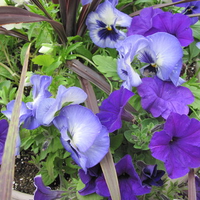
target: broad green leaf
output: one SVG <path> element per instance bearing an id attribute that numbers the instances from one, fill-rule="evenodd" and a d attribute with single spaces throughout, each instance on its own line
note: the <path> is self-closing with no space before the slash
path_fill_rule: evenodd
<path id="1" fill-rule="evenodd" d="M 117 73 L 117 59 L 115 59 L 111 57 L 107 56 L 96 55 L 92 57 L 92 58 L 94 62 L 97 66 L 97 69 L 107 77 L 111 78 L 110 77 L 114 80 L 118 80 L 120 79 Z"/>
<path id="2" fill-rule="evenodd" d="M 44 66 L 42 69 L 42 70 L 45 74 L 49 76 L 53 74 L 54 70 L 58 68 L 62 63 L 62 62 L 58 60 L 59 61 L 54 62 L 48 66 Z"/>
<path id="3" fill-rule="evenodd" d="M 33 64 L 37 64 L 41 66 L 46 66 L 47 67 L 51 65 L 54 61 L 54 58 L 50 55 L 39 55 L 37 56 L 31 60 L 35 63 Z"/>
<path id="4" fill-rule="evenodd" d="M 115 153 L 114 152 L 122 143 L 124 136 L 123 138 L 123 134 L 119 134 L 117 135 L 111 135 L 110 138 L 110 147 L 111 153 Z"/>
<path id="5" fill-rule="evenodd" d="M 194 42 L 190 44 L 188 50 L 189 54 L 189 58 L 188 62 L 191 62 L 193 58 L 195 58 L 200 52 L 200 48 L 199 50 L 196 46 L 196 42 Z"/>
<path id="6" fill-rule="evenodd" d="M 200 39 L 200 33 L 199 35 L 200 31 L 200 21 L 198 21 L 198 22 L 191 26 L 192 30 L 193 30 L 193 34 L 194 38 L 198 39 L 199 41 Z"/>

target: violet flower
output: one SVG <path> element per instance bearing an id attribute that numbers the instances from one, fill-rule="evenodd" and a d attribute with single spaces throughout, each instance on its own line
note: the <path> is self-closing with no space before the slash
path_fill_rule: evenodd
<path id="1" fill-rule="evenodd" d="M 121 199 L 126 200 L 137 200 L 137 195 L 141 195 L 149 193 L 151 189 L 150 188 L 146 186 L 142 186 L 141 180 L 136 172 L 132 163 L 132 159 L 130 155 L 126 155 L 115 165 L 118 178 L 119 182 L 119 186 L 121 195 Z M 96 183 L 96 193 L 100 195 L 105 197 L 109 197 L 111 200 L 109 191 L 105 181 L 105 179 L 102 175 L 101 177 L 97 178 Z"/>
<path id="2" fill-rule="evenodd" d="M 152 18 L 158 14 L 165 12 L 160 9 L 159 8 L 155 9 L 152 7 L 148 7 L 143 9 L 142 9 L 139 16 L 136 16 L 132 18 L 132 21 L 130 27 L 128 27 L 127 37 L 128 36 L 135 35 L 137 34 L 145 36 L 151 35 L 152 34 L 152 30 L 151 29 L 155 30 L 155 28 L 153 26 Z"/>
<path id="3" fill-rule="evenodd" d="M 156 77 L 156 76 L 153 78 L 144 78 L 142 79 L 142 83 L 141 85 L 137 87 L 138 93 L 141 97 L 141 104 L 143 109 L 151 113 L 154 117 L 157 117 L 162 116 L 165 120 L 169 116 L 171 112 L 174 112 L 180 114 L 186 114 L 186 116 L 189 112 L 189 108 L 187 105 L 192 103 L 194 101 L 194 97 L 192 93 L 188 88 L 181 86 L 176 87 L 173 83 L 167 81 L 163 81 Z"/>
<path id="4" fill-rule="evenodd" d="M 8 122 L 4 119 L 0 120 L 0 164 L 2 164 L 2 160 L 4 149 L 6 139 L 7 135 L 8 128 L 9 126 Z"/>
<path id="5" fill-rule="evenodd" d="M 108 131 L 100 122 L 97 116 L 89 109 L 79 105 L 70 105 L 63 108 L 60 112 L 59 116 L 56 117 L 53 122 L 56 127 L 57 127 L 61 134 L 61 142 L 65 149 L 71 153 L 71 156 L 78 165 L 87 173 L 87 168 L 91 168 L 101 161 L 108 151 L 110 144 L 109 136 Z"/>
<path id="6" fill-rule="evenodd" d="M 174 5 L 180 7 L 185 7 L 185 9 L 181 12 L 186 15 L 193 14 L 199 14 L 200 12 L 200 1 L 191 1 L 193 2 L 188 2 Z M 191 25 L 195 24 L 197 22 L 199 18 L 197 17 L 190 17 Z M 178 0 L 171 0 L 174 2 L 180 1 Z"/>
<path id="7" fill-rule="evenodd" d="M 135 94 L 123 87 L 119 88 L 121 89 L 115 91 L 110 94 L 108 98 L 103 101 L 101 106 L 100 107 L 100 112 L 96 114 L 99 118 L 102 124 L 102 125 L 106 126 L 109 132 L 113 132 L 118 129 L 121 128 L 122 124 L 121 116 L 126 113 L 124 108 L 128 101 L 128 100 Z"/>
<path id="8" fill-rule="evenodd" d="M 34 179 L 34 184 L 36 188 L 35 192 L 34 193 L 34 200 L 53 200 L 62 198 L 61 194 L 65 193 L 65 191 L 53 190 L 51 190 L 51 188 L 44 185 L 44 183 L 43 183 L 41 175 L 37 175 Z"/>
<path id="9" fill-rule="evenodd" d="M 4 149 L 5 144 L 8 131 L 9 125 L 7 121 L 8 120 L 3 119 L 1 120 L 0 121 L 0 164 L 2 164 L 2 160 Z M 19 133 L 15 133 L 18 134 L 17 136 L 15 150 L 15 155 L 20 155 L 20 145 L 21 143 Z"/>
<path id="10" fill-rule="evenodd" d="M 55 116 L 60 110 L 64 105 L 68 104 L 79 104 L 85 101 L 87 97 L 87 94 L 80 88 L 74 86 L 74 87 L 65 88 L 64 86 L 60 85 L 58 89 L 57 95 L 55 99 L 53 98 L 44 98 L 41 104 L 40 103 L 38 107 L 36 110 L 36 118 L 40 124 L 47 126 L 48 125 L 54 120 Z"/>
<path id="11" fill-rule="evenodd" d="M 36 111 L 41 102 L 43 103 L 43 100 L 51 96 L 51 94 L 48 90 L 49 85 L 51 84 L 52 78 L 53 77 L 47 76 L 33 75 L 32 77 L 31 75 L 30 81 L 33 85 L 32 96 L 33 96 L 33 100 L 32 102 L 24 103 L 23 101 L 21 106 L 20 113 L 20 120 L 19 118 L 20 124 L 23 123 L 24 123 L 23 127 L 27 129 L 34 129 L 41 125 L 36 118 Z M 11 119 L 11 115 L 14 107 L 15 100 L 12 101 L 7 104 L 7 109 L 6 111 L 2 111 L 3 114 L 7 116 L 8 119 Z"/>
<path id="12" fill-rule="evenodd" d="M 79 175 L 81 180 L 85 185 L 86 186 L 82 189 L 78 191 L 80 195 L 88 195 L 96 192 L 96 179 L 100 176 L 102 175 L 102 171 L 100 165 L 101 164 L 98 164 L 94 166 L 95 167 L 90 168 L 87 170 L 87 174 L 83 171 L 85 170 L 80 169 L 79 171 Z"/>
<path id="13" fill-rule="evenodd" d="M 194 39 L 192 33 L 192 29 L 190 28 L 191 22 L 190 24 L 190 19 L 189 17 L 179 13 L 173 14 L 170 12 L 163 12 L 162 10 L 158 9 L 149 8 L 145 8 L 141 11 L 140 16 L 133 17 L 131 25 L 128 29 L 127 35 L 129 36 L 131 35 L 138 34 L 146 36 L 151 35 L 158 32 L 165 32 L 174 35 L 179 41 L 182 46 L 187 46 L 194 41 Z"/>
<path id="14" fill-rule="evenodd" d="M 195 182 L 196 190 L 197 200 L 200 200 L 200 178 L 199 177 L 195 175 Z"/>
<path id="15" fill-rule="evenodd" d="M 177 38 L 167 33 L 159 32 L 152 35 L 146 37 L 139 35 L 133 35 L 128 37 L 117 45 L 116 45 L 118 52 L 119 50 L 120 57 L 118 61 L 118 74 L 122 80 L 124 80 L 123 86 L 128 89 L 131 89 L 132 85 L 136 87 L 141 84 L 142 81 L 137 73 L 133 71 L 131 64 L 135 56 L 142 62 L 149 64 L 145 66 L 140 69 L 143 76 L 158 76 L 161 80 L 166 81 L 170 80 L 177 86 L 183 83 L 185 81 L 179 77 L 182 66 L 182 61 L 183 51 L 181 46 Z"/>
<path id="16" fill-rule="evenodd" d="M 115 48 L 115 44 L 119 41 L 124 39 L 127 36 L 124 32 L 117 29 L 116 26 L 125 27 L 131 26 L 130 25 L 131 21 L 131 17 L 130 17 L 124 13 L 123 13 L 116 9 L 114 5 L 115 3 L 109 1 L 105 1 L 97 7 L 96 11 L 89 14 L 86 20 L 86 24 L 89 31 L 90 36 L 93 42 L 98 46 L 103 48 L 107 47 L 111 48 Z"/>
<path id="17" fill-rule="evenodd" d="M 142 83 L 141 79 L 138 73 L 134 71 L 134 70 L 131 65 L 132 62 L 134 58 L 138 53 L 139 51 L 148 46 L 148 41 L 145 37 L 138 35 L 133 35 L 128 37 L 122 41 L 117 43 L 116 46 L 116 48 L 119 53 L 118 66 L 117 71 L 120 78 L 124 81 L 122 85 L 125 88 L 131 91 L 132 89 L 132 87 L 136 87 Z"/>
<path id="18" fill-rule="evenodd" d="M 163 180 L 162 182 L 161 178 L 165 173 L 165 171 L 161 170 L 157 170 L 157 165 L 148 165 L 142 169 L 142 174 L 141 178 L 142 184 L 150 187 L 153 186 L 162 186 L 163 184 Z"/>
<path id="19" fill-rule="evenodd" d="M 149 148 L 150 148 L 153 157 L 164 162 L 165 166 L 167 172 L 169 177 L 173 179 L 181 177 L 185 175 L 189 172 L 189 168 L 196 168 L 200 166 L 200 156 L 199 158 L 200 152 L 200 122 L 194 118 L 190 119 L 188 116 L 175 113 L 171 113 L 167 119 L 163 130 L 159 132 L 155 132 L 150 142 Z"/>

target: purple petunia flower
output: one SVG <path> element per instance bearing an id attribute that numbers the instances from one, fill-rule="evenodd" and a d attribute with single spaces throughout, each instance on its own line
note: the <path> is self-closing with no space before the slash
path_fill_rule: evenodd
<path id="1" fill-rule="evenodd" d="M 173 112 L 181 114 L 186 114 L 186 116 L 189 112 L 189 109 L 187 105 L 192 103 L 194 101 L 194 97 L 192 93 L 188 88 L 181 86 L 176 87 L 175 85 L 170 82 L 161 80 L 156 77 L 152 78 L 148 77 L 150 78 L 143 78 L 142 81 L 143 81 L 141 85 L 137 87 L 138 93 L 141 97 L 141 100 L 142 108 L 151 113 L 154 117 L 157 117 L 162 116 L 165 120 L 169 116 L 171 112 Z"/>
<path id="2" fill-rule="evenodd" d="M 189 168 L 196 168 L 200 166 L 200 156 L 199 158 L 200 152 L 200 122 L 194 118 L 190 119 L 188 116 L 175 113 L 171 113 L 167 119 L 163 130 L 159 132 L 155 132 L 150 142 L 149 147 L 152 153 L 152 156 L 159 160 L 163 161 L 167 172 L 169 177 L 173 179 L 181 177 L 185 175 L 189 172 Z"/>
<path id="3" fill-rule="evenodd" d="M 36 188 L 35 192 L 34 193 L 34 200 L 53 200 L 62 198 L 61 194 L 65 193 L 65 191 L 53 190 L 51 190 L 51 188 L 44 185 L 44 183 L 43 183 L 41 175 L 37 175 L 34 179 L 34 184 Z"/>
<path id="4" fill-rule="evenodd" d="M 122 115 L 126 112 L 124 108 L 128 101 L 128 100 L 135 94 L 123 87 L 119 88 L 121 89 L 115 91 L 111 93 L 109 97 L 103 101 L 101 106 L 100 107 L 100 111 L 97 115 L 104 126 L 106 126 L 109 132 L 113 132 L 118 129 L 121 128 L 122 124 L 122 120 L 121 119 Z"/>
<path id="5" fill-rule="evenodd" d="M 80 195 L 86 195 L 91 194 L 96 192 L 96 179 L 100 176 L 102 175 L 102 171 L 100 165 L 101 164 L 98 164 L 94 166 L 95 167 L 90 168 L 87 170 L 87 174 L 83 171 L 85 170 L 80 169 L 79 171 L 79 175 L 81 180 L 85 185 L 85 187 L 79 191 L 78 191 Z"/>
<path id="6" fill-rule="evenodd" d="M 162 186 L 163 184 L 163 180 L 162 182 L 161 178 L 165 173 L 165 171 L 161 170 L 157 170 L 157 165 L 148 165 L 142 169 L 142 175 L 141 180 L 143 185 L 150 186 L 150 187 L 153 186 Z"/>
<path id="7" fill-rule="evenodd" d="M 66 150 L 70 152 L 72 157 L 77 164 L 87 173 L 87 168 L 91 168 L 101 161 L 108 151 L 110 144 L 109 136 L 108 131 L 100 122 L 97 116 L 89 109 L 79 105 L 70 105 L 63 108 L 60 112 L 59 116 L 54 119 L 53 123 L 57 127 L 61 134 L 61 140 L 62 144 Z"/>
<path id="8" fill-rule="evenodd" d="M 103 48 L 107 47 L 111 48 L 115 48 L 115 44 L 119 41 L 124 39 L 127 36 L 124 32 L 117 29 L 116 26 L 125 27 L 131 26 L 130 25 L 131 21 L 131 17 L 130 17 L 124 13 L 123 13 L 116 9 L 114 5 L 116 2 L 105 1 L 104 3 L 100 4 L 97 8 L 95 12 L 91 12 L 88 16 L 86 20 L 86 24 L 89 31 L 90 36 L 93 42 L 98 46 Z"/>
<path id="9" fill-rule="evenodd" d="M 57 93 L 56 99 L 52 98 L 44 98 L 41 104 L 40 103 L 38 107 L 36 110 L 36 118 L 40 124 L 45 125 L 49 125 L 53 120 L 56 114 L 64 105 L 68 104 L 79 104 L 85 101 L 87 97 L 87 95 L 82 89 L 77 87 L 73 87 L 65 88 L 64 86 L 60 85 Z"/>
<path id="10" fill-rule="evenodd" d="M 200 1 L 191 1 L 193 2 L 188 2 L 174 5 L 180 7 L 185 7 L 185 9 L 181 12 L 186 15 L 192 14 L 196 14 L 200 13 Z M 190 18 L 191 22 L 191 25 L 195 24 L 198 20 L 200 18 L 196 17 L 192 17 Z M 180 1 L 178 0 L 171 0 L 174 2 Z"/>
<path id="11" fill-rule="evenodd" d="M 0 121 L 0 164 L 2 164 L 2 159 L 4 148 L 7 135 L 8 128 L 9 126 L 8 122 L 4 119 L 3 119 L 1 120 Z"/>
<path id="12" fill-rule="evenodd" d="M 132 159 L 130 155 L 126 155 L 115 165 L 118 178 L 121 195 L 121 199 L 132 200 L 137 200 L 136 194 L 137 195 L 141 195 L 149 193 L 151 189 L 150 188 L 146 186 L 142 186 L 141 180 L 136 172 L 132 163 Z M 97 178 L 96 183 L 96 193 L 102 196 L 107 197 L 110 199 L 110 194 L 108 188 L 106 184 L 105 179 L 102 175 L 101 177 Z"/>
<path id="13" fill-rule="evenodd" d="M 165 12 L 160 9 L 159 8 L 155 9 L 152 7 L 149 7 L 142 9 L 139 16 L 136 16 L 132 18 L 132 21 L 130 27 L 128 29 L 127 36 L 135 35 L 137 34 L 145 36 L 151 35 L 152 34 L 152 30 L 151 29 L 155 30 L 155 28 L 153 26 L 152 18 L 158 14 Z"/>
<path id="14" fill-rule="evenodd" d="M 192 34 L 192 30 L 190 27 L 191 23 L 190 22 L 190 18 L 187 16 L 179 13 L 173 14 L 170 12 L 164 12 L 159 9 L 152 10 L 154 9 L 152 8 L 145 8 L 145 9 L 141 11 L 140 16 L 133 17 L 131 26 L 129 28 L 127 34 L 129 36 L 135 34 L 140 34 L 146 36 L 151 35 L 158 32 L 165 32 L 174 35 L 179 41 L 182 46 L 187 46 L 194 41 L 193 35 Z"/>

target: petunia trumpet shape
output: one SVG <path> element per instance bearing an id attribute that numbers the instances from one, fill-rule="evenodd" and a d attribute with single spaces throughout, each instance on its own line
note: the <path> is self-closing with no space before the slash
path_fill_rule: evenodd
<path id="1" fill-rule="evenodd" d="M 151 113 L 154 117 L 157 117 L 162 116 L 165 120 L 169 116 L 171 112 L 173 112 L 181 114 L 186 114 L 186 116 L 189 112 L 189 108 L 188 105 L 192 103 L 194 101 L 194 97 L 192 93 L 188 88 L 181 86 L 176 87 L 174 84 L 168 81 L 163 81 L 156 77 L 156 76 L 153 78 L 144 78 L 142 79 L 142 83 L 141 85 L 137 87 L 138 93 L 141 97 L 141 102 L 142 108 Z"/>
<path id="2" fill-rule="evenodd" d="M 127 36 L 124 32 L 117 29 L 116 26 L 122 27 L 126 27 L 130 26 L 131 21 L 131 17 L 130 17 L 124 13 L 123 13 L 116 9 L 114 5 L 116 4 L 115 2 L 105 1 L 104 3 L 100 4 L 97 8 L 95 12 L 91 12 L 88 16 L 86 20 L 86 24 L 89 31 L 90 36 L 93 42 L 98 46 L 103 48 L 107 47 L 111 48 L 115 48 L 115 45 L 118 41 L 122 40 Z"/>
<path id="3" fill-rule="evenodd" d="M 120 191 L 121 195 L 121 199 L 126 200 L 137 200 L 137 195 L 141 195 L 149 193 L 151 189 L 149 187 L 145 186 L 143 186 L 139 177 L 137 173 L 134 168 L 133 164 L 132 163 L 132 159 L 130 155 L 126 155 L 115 165 L 118 178 L 119 182 Z M 100 195 L 105 197 L 109 197 L 111 200 L 109 191 L 104 178 L 102 175 L 101 177 L 97 178 L 96 183 L 96 193 Z"/>
<path id="4" fill-rule="evenodd" d="M 171 113 L 167 119 L 163 130 L 159 132 L 155 132 L 150 142 L 149 147 L 152 153 L 152 156 L 159 160 L 163 161 L 167 172 L 169 177 L 173 179 L 181 177 L 187 174 L 190 168 L 196 168 L 200 166 L 200 156 L 199 158 L 200 152 L 200 122 L 194 118 L 190 119 L 188 116 L 175 113 Z"/>
<path id="5" fill-rule="evenodd" d="M 66 150 L 70 152 L 72 157 L 77 164 L 87 173 L 87 168 L 91 168 L 97 164 L 101 161 L 108 151 L 110 144 L 109 136 L 108 131 L 100 122 L 97 116 L 89 109 L 79 105 L 70 105 L 63 108 L 60 112 L 59 116 L 56 117 L 53 122 L 56 127 L 57 127 L 61 134 L 61 140 L 62 144 Z"/>
<path id="6" fill-rule="evenodd" d="M 111 93 L 109 97 L 103 101 L 101 106 L 100 107 L 100 111 L 97 115 L 104 126 L 106 126 L 109 132 L 113 132 L 118 129 L 121 128 L 122 124 L 122 115 L 126 112 L 124 108 L 128 101 L 134 94 L 135 93 L 133 93 L 122 86 L 120 89 L 115 91 Z"/>
<path id="7" fill-rule="evenodd" d="M 51 188 L 44 185 L 42 178 L 42 176 L 41 175 L 37 175 L 34 179 L 34 184 L 36 188 L 35 192 L 34 193 L 34 200 L 51 200 L 60 199 L 63 197 L 61 196 L 64 192 L 65 194 L 65 191 L 53 190 L 51 190 Z"/>

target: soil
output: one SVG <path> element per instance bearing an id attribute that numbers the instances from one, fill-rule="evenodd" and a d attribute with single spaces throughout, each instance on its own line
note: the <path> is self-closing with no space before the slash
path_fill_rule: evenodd
<path id="1" fill-rule="evenodd" d="M 13 189 L 17 190 L 18 191 L 32 195 L 34 193 L 35 187 L 33 181 L 34 183 L 34 178 L 37 174 L 39 170 L 38 169 L 34 164 L 29 163 L 29 162 L 31 159 L 31 155 L 29 151 L 21 151 L 20 159 L 16 157 L 15 164 L 15 173 L 13 185 Z"/>

